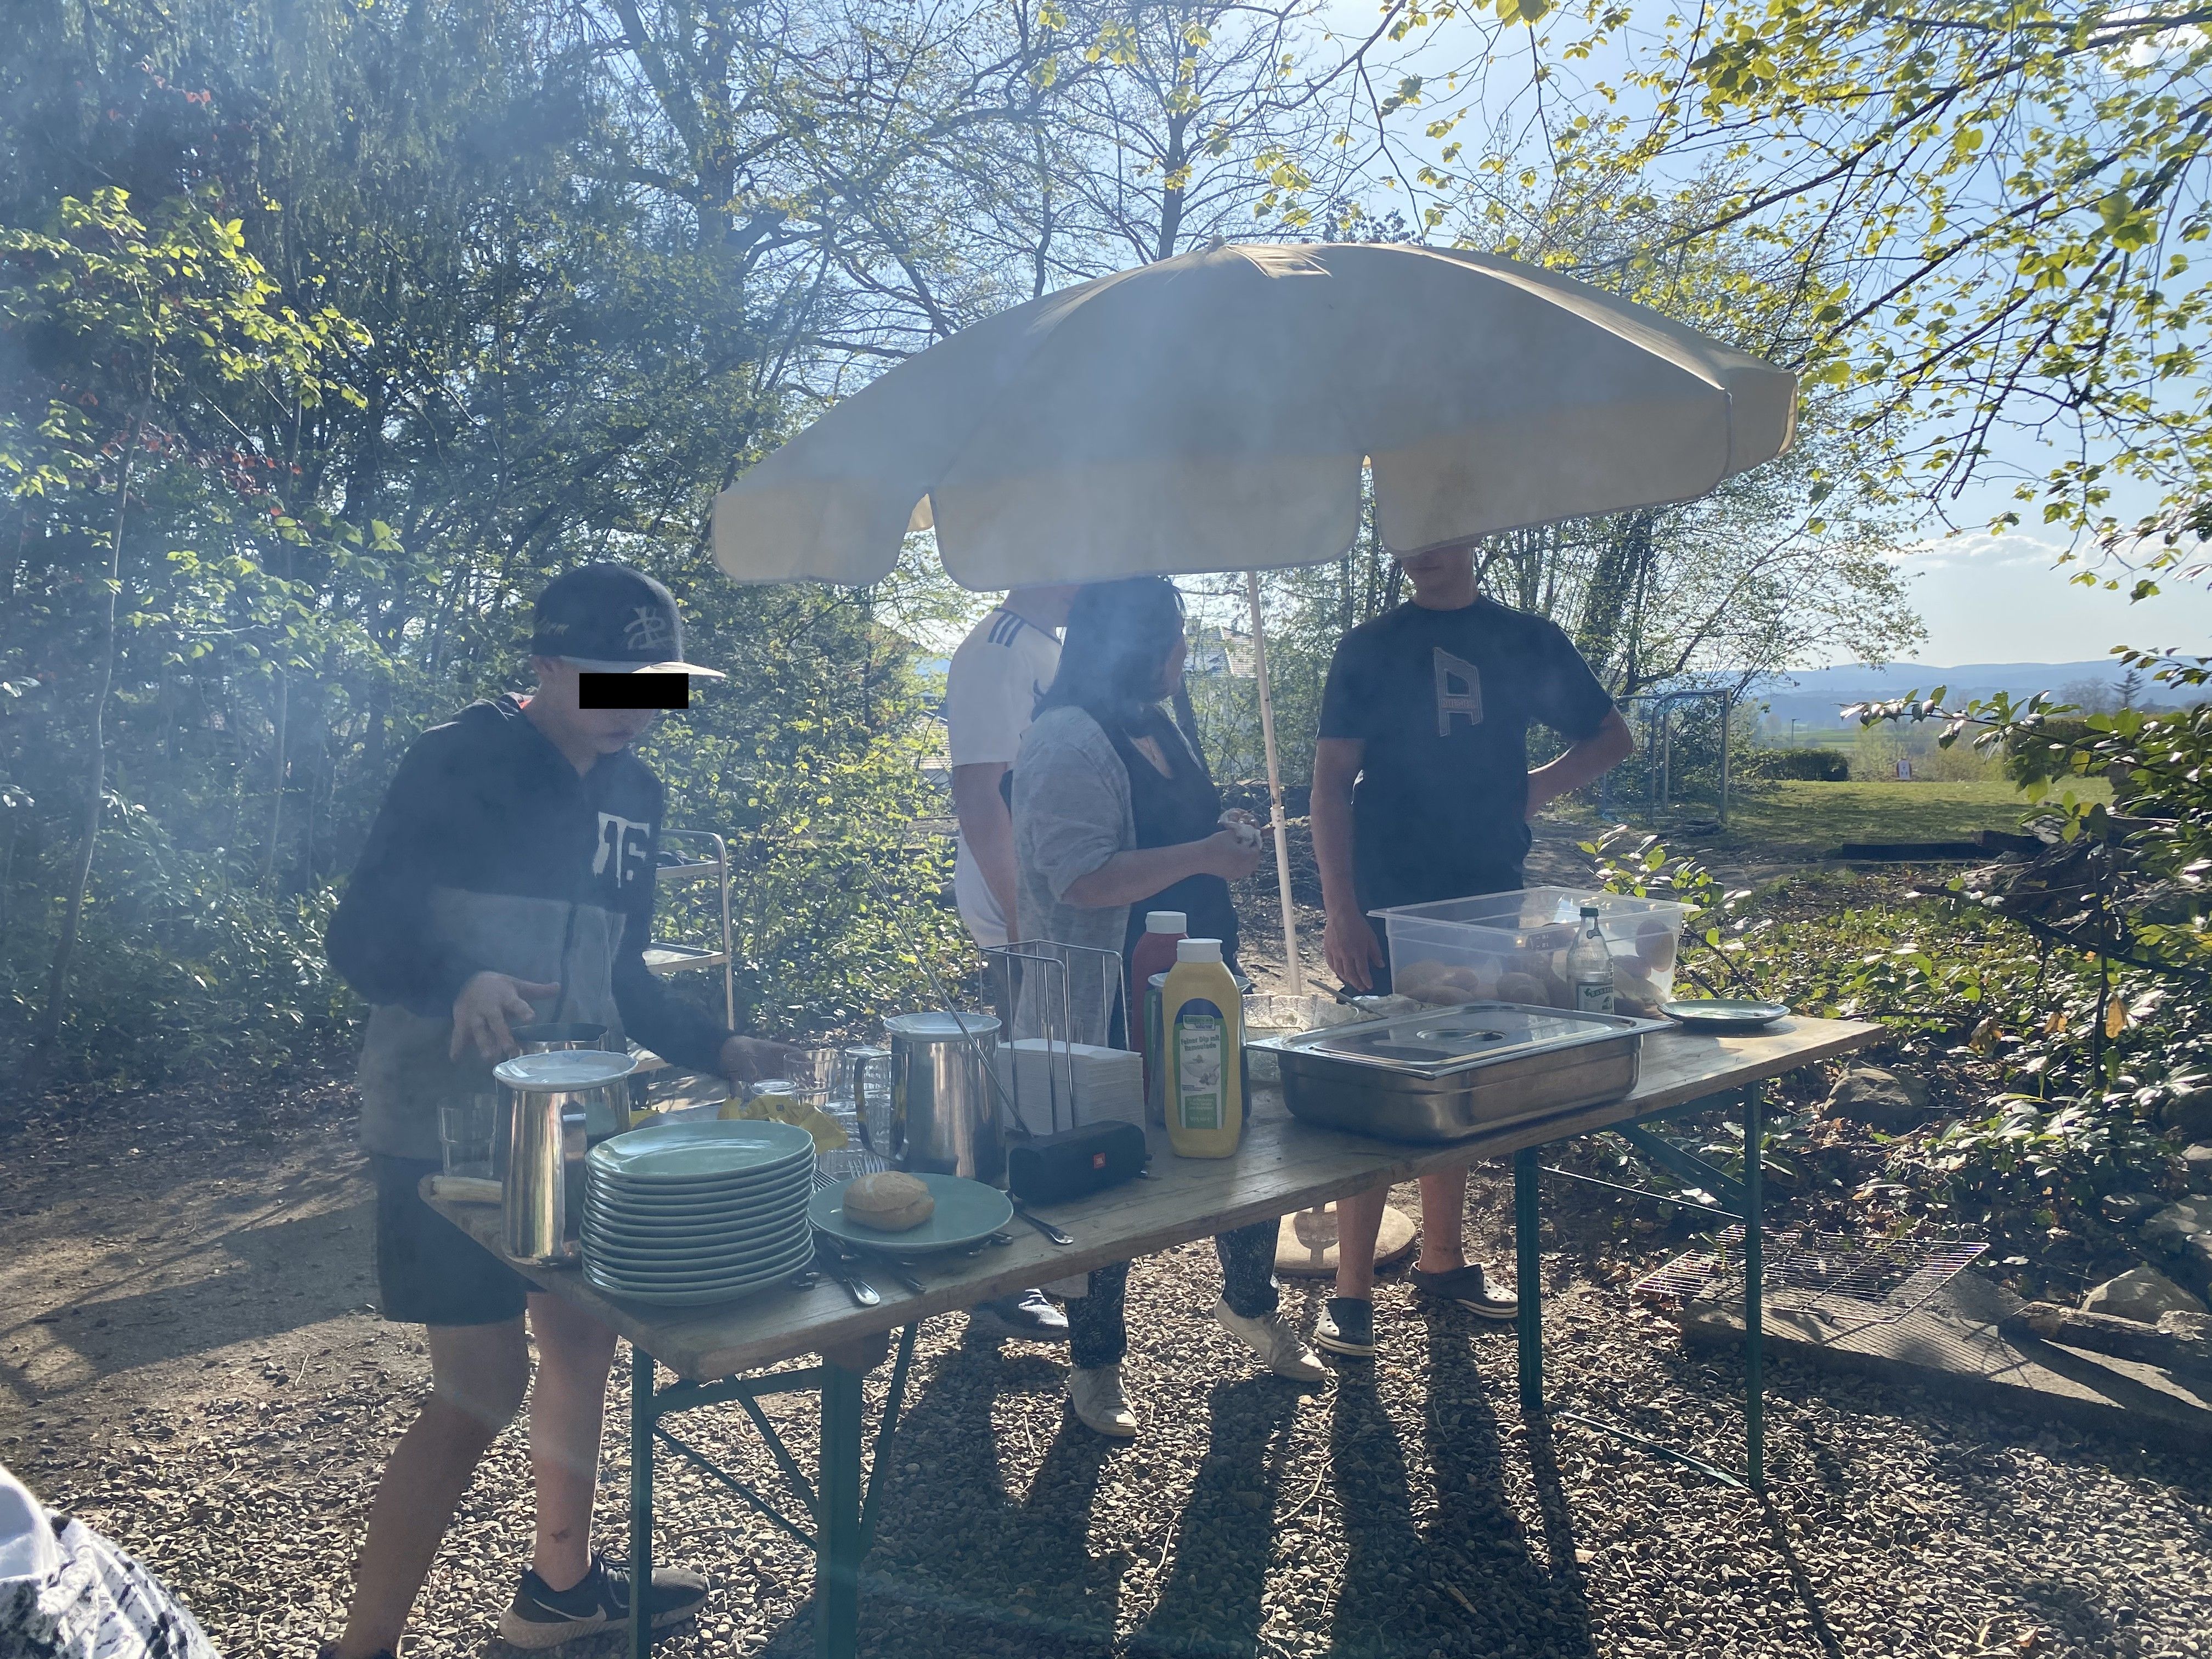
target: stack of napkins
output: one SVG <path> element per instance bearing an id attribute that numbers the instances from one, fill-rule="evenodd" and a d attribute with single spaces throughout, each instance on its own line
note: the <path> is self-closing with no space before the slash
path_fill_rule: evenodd
<path id="1" fill-rule="evenodd" d="M 1142 1127 L 1146 1120 L 1141 1056 L 1133 1051 L 1025 1037 L 999 1046 L 995 1059 L 1000 1079 L 1024 1127 L 1038 1136 L 1109 1120 L 1126 1121 Z"/>

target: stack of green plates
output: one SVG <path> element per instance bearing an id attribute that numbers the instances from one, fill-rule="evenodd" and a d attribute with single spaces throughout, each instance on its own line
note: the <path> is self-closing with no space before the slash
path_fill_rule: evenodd
<path id="1" fill-rule="evenodd" d="M 815 1166 L 815 1143 L 804 1129 L 776 1121 L 717 1121 L 655 1124 L 603 1141 L 588 1154 L 586 1200 L 581 1227 L 586 1279 L 599 1290 L 626 1299 L 670 1306 L 699 1306 L 729 1300 L 784 1279 L 806 1264 L 814 1249 L 806 1211 Z"/>

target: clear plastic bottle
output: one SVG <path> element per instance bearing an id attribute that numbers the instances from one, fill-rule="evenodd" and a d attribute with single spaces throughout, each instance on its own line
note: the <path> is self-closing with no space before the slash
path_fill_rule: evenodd
<path id="1" fill-rule="evenodd" d="M 1577 1011 L 1609 1014 L 1614 1011 L 1614 982 L 1611 956 L 1601 929 L 1598 908 L 1587 904 L 1581 907 L 1580 933 L 1567 955 L 1567 974 Z"/>

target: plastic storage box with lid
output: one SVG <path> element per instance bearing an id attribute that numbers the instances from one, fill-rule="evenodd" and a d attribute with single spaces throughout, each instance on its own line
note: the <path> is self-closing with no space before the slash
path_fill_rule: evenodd
<path id="1" fill-rule="evenodd" d="M 1680 937 L 1689 908 L 1678 902 L 1553 887 L 1538 887 L 1374 912 L 1387 932 L 1394 990 L 1420 1001 L 1447 1006 L 1486 1000 L 1566 1008 L 1575 1002 L 1565 962 L 1576 938 L 1579 908 L 1594 904 L 1613 967 L 1617 1012 L 1650 1018 L 1671 998 Z"/>

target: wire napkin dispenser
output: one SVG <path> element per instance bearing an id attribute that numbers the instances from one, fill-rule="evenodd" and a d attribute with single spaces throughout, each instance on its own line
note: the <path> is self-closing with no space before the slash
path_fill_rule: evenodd
<path id="1" fill-rule="evenodd" d="M 1002 1102 L 1012 1117 L 1006 1172 L 1010 1189 L 1028 1202 L 1053 1203 L 1079 1199 L 1142 1175 L 1147 1159 L 1141 1059 L 1135 1052 L 1110 1045 L 1128 1029 L 1122 959 L 1119 953 L 1045 942 L 1028 942 L 986 950 L 1002 1030 L 1012 1034 L 996 1054 Z"/>

